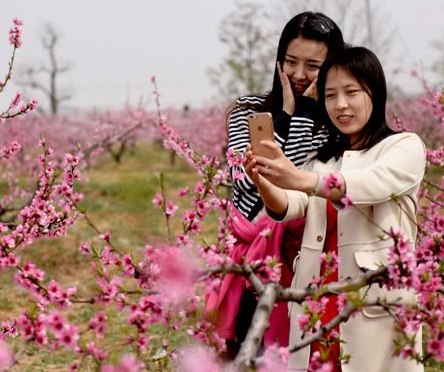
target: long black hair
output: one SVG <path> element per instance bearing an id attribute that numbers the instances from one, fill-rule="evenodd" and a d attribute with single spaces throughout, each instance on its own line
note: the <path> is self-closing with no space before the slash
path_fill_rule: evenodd
<path id="1" fill-rule="evenodd" d="M 357 146 L 353 149 L 362 150 L 367 150 L 388 136 L 395 133 L 387 124 L 386 114 L 387 89 L 385 76 L 381 63 L 375 54 L 370 50 L 364 47 L 348 47 L 342 51 L 329 56 L 322 65 L 318 74 L 317 87 L 319 97 L 317 102 L 316 119 L 317 125 L 322 125 L 326 127 L 328 131 L 328 142 L 318 151 L 317 158 L 322 161 L 327 161 L 333 157 L 337 158 L 342 155 L 343 151 L 350 149 L 351 144 L 348 136 L 344 135 L 335 127 L 326 110 L 325 99 L 325 89 L 327 74 L 331 69 L 340 67 L 345 70 L 355 78 L 372 100 L 372 112 L 367 123 L 359 135 Z"/>
<path id="2" fill-rule="evenodd" d="M 313 40 L 326 43 L 329 55 L 343 49 L 345 45 L 341 31 L 334 21 L 322 13 L 307 11 L 297 15 L 287 22 L 281 34 L 278 45 L 276 62 L 283 63 L 289 43 L 295 38 L 302 37 L 309 40 Z M 271 112 L 274 116 L 282 110 L 283 104 L 282 87 L 275 62 L 275 66 L 272 89 L 265 95 L 265 100 L 263 104 L 253 105 L 248 105 L 253 109 L 260 112 L 267 111 Z M 230 112 L 238 107 L 235 103 L 228 111 Z"/>

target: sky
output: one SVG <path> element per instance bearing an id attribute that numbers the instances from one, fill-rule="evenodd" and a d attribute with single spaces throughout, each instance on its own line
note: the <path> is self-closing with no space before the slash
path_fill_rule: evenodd
<path id="1" fill-rule="evenodd" d="M 17 52 L 15 71 L 44 62 L 46 57 L 40 45 L 40 37 L 45 23 L 51 23 L 61 36 L 60 45 L 57 50 L 60 61 L 68 63 L 72 66 L 69 72 L 61 76 L 60 87 L 73 95 L 68 105 L 81 109 L 122 107 L 126 101 L 135 105 L 142 96 L 145 100 L 152 100 L 151 75 L 156 77 L 162 105 L 167 106 L 181 106 L 186 104 L 196 107 L 217 99 L 217 91 L 210 83 L 207 73 L 208 68 L 217 66 L 227 52 L 224 46 L 219 40 L 218 35 L 222 19 L 236 9 L 236 0 L 45 0 L 14 0 L 3 3 L 0 13 L 0 60 L 3 64 L 0 68 L 0 74 L 7 69 L 7 59 L 11 50 L 7 40 L 12 18 L 17 17 L 24 21 L 23 47 Z M 432 41 L 444 37 L 444 0 L 371 0 L 375 7 L 382 7 L 396 28 L 395 43 L 404 74 L 400 84 L 405 91 L 413 90 L 417 83 L 406 77 L 412 67 L 429 65 L 438 55 L 431 46 Z M 0 102 L 9 100 L 14 92 L 23 89 L 13 84 L 0 96 Z M 275 9 L 282 0 L 255 0 Z M 46 105 L 44 97 L 37 92 L 27 92 L 39 99 Z M 282 26 L 276 21 L 276 29 L 279 34 Z"/>

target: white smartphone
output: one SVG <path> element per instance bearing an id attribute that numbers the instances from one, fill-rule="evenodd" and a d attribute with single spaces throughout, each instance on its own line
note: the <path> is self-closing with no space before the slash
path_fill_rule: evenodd
<path id="1" fill-rule="evenodd" d="M 266 140 L 274 142 L 274 130 L 272 117 L 271 113 L 267 112 L 262 113 L 251 114 L 248 116 L 249 130 L 249 135 L 250 143 L 252 147 L 253 154 L 269 158 L 274 158 L 274 154 L 272 150 L 258 143 L 262 140 Z"/>

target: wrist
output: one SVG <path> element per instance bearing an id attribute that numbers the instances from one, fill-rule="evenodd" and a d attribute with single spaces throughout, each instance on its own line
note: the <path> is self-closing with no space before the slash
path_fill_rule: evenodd
<path id="1" fill-rule="evenodd" d="M 295 108 L 295 104 L 284 104 L 283 107 L 283 111 L 287 113 L 288 115 L 292 116 L 294 112 Z"/>
<path id="2" fill-rule="evenodd" d="M 320 191 L 322 186 L 323 176 L 318 172 L 307 172 L 306 176 L 304 178 L 304 184 L 301 191 L 307 192 L 308 196 L 316 196 L 318 195 Z"/>

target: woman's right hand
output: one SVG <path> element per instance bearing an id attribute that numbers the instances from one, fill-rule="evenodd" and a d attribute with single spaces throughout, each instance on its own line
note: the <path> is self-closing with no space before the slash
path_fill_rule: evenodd
<path id="1" fill-rule="evenodd" d="M 288 202 L 286 194 L 283 189 L 280 188 L 273 184 L 262 175 L 259 173 L 257 161 L 251 150 L 251 145 L 248 145 L 243 162 L 246 172 L 255 184 L 261 196 L 262 200 L 269 210 L 276 214 L 276 216 L 280 216 L 284 217 L 288 207 Z"/>
<path id="2" fill-rule="evenodd" d="M 280 81 L 282 86 L 283 92 L 282 91 L 283 97 L 283 110 L 291 116 L 293 115 L 295 107 L 295 98 L 292 90 L 290 81 L 287 75 L 283 72 L 279 60 L 276 64 L 278 73 L 280 78 Z"/>

